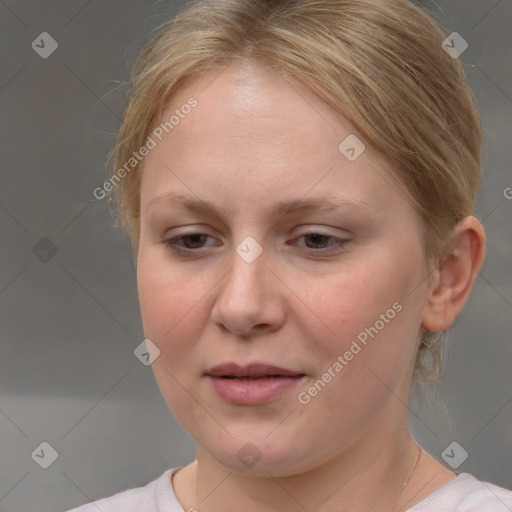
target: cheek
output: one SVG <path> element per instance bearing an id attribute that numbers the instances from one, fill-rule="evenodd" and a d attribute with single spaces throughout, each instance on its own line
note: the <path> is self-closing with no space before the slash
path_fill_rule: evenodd
<path id="1" fill-rule="evenodd" d="M 360 330 L 376 321 L 379 317 L 380 313 L 384 313 L 396 301 L 403 295 L 403 284 L 389 278 L 390 272 L 389 266 L 375 262 L 360 262 L 334 275 L 330 275 L 320 282 L 316 276 L 309 282 L 304 284 L 303 292 L 323 323 L 330 327 L 331 333 L 334 337 L 343 338 L 356 335 Z"/>
<path id="2" fill-rule="evenodd" d="M 173 267 L 169 263 L 147 254 L 142 253 L 138 258 L 137 275 L 138 291 L 145 336 L 153 341 L 160 349 L 162 353 L 171 351 L 181 351 L 181 347 L 190 346 L 190 341 L 194 328 L 199 329 L 201 325 L 196 316 L 204 310 L 205 296 L 205 290 L 210 288 L 196 276 L 187 274 L 182 268 Z"/>
<path id="3" fill-rule="evenodd" d="M 205 290 L 212 287 L 200 283 L 198 277 L 189 276 L 181 268 L 179 272 L 171 267 L 168 262 L 161 262 L 141 254 L 137 267 L 137 277 L 140 305 L 145 337 L 151 340 L 160 349 L 160 355 L 153 361 L 152 368 L 163 397 L 171 410 L 178 413 L 178 419 L 184 424 L 190 421 L 194 424 L 196 411 L 191 407 L 190 396 L 187 390 L 192 388 L 197 375 L 197 342 L 200 338 L 207 312 Z"/>
<path id="4" fill-rule="evenodd" d="M 347 363 L 342 372 L 352 374 L 355 380 L 366 378 L 368 369 L 379 370 L 385 375 L 400 372 L 407 365 L 419 326 L 421 314 L 420 301 L 417 293 L 411 293 L 420 278 L 415 251 L 410 251 L 407 258 L 398 258 L 394 251 L 380 251 L 378 257 L 359 260 L 342 271 L 319 282 L 318 277 L 304 283 L 302 293 L 317 314 L 318 320 L 309 312 L 306 328 L 315 341 L 311 348 L 320 356 L 326 370 L 341 356 L 346 356 Z M 320 319 L 324 327 L 319 331 L 314 329 L 314 324 L 319 327 Z"/>
<path id="5" fill-rule="evenodd" d="M 409 270 L 397 261 L 394 267 L 382 260 L 353 265 L 350 271 L 332 276 L 320 287 L 317 279 L 311 280 L 308 298 L 316 307 L 320 318 L 333 332 L 323 336 L 327 329 L 318 330 L 319 321 L 310 312 L 301 327 L 304 338 L 312 340 L 306 350 L 314 355 L 317 372 L 300 394 L 300 408 L 310 418 L 318 418 L 336 439 L 341 431 L 346 438 L 343 442 L 354 439 L 397 394 L 403 375 L 411 366 L 414 356 L 414 342 L 417 319 L 407 296 L 410 291 L 411 276 L 405 275 Z M 304 283 L 303 293 L 307 291 L 309 283 Z"/>

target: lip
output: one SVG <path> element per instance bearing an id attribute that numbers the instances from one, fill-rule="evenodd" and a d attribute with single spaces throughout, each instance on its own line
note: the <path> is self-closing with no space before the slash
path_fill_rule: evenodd
<path id="1" fill-rule="evenodd" d="M 293 371 L 267 364 L 261 363 L 254 363 L 243 366 L 231 362 L 218 365 L 206 371 L 206 375 L 217 377 L 256 377 L 275 376 L 288 377 L 292 376 L 303 375 L 301 372 Z"/>
<path id="2" fill-rule="evenodd" d="M 220 398 L 229 403 L 236 405 L 260 405 L 271 402 L 303 381 L 305 374 L 267 364 L 258 363 L 242 366 L 235 363 L 227 363 L 213 367 L 204 374 Z M 249 380 L 250 378 L 259 380 Z"/>

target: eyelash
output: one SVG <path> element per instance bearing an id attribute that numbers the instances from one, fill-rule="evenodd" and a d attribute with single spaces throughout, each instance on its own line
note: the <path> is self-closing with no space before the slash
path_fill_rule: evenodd
<path id="1" fill-rule="evenodd" d="M 180 240 L 191 237 L 204 236 L 211 238 L 208 234 L 196 232 L 198 233 L 190 233 L 169 239 L 163 240 L 164 245 L 177 254 L 186 257 L 194 257 L 193 253 L 197 253 L 204 247 L 200 247 L 195 249 L 178 247 L 177 244 Z M 323 250 L 324 248 L 315 249 L 306 247 L 306 249 L 310 249 L 313 253 L 318 253 L 320 252 L 325 255 L 344 248 L 349 240 L 339 238 L 332 235 L 319 232 L 310 232 L 299 236 L 297 239 L 315 235 L 334 240 L 339 247 L 339 249 L 331 250 Z M 333 248 L 333 245 L 329 246 Z"/>

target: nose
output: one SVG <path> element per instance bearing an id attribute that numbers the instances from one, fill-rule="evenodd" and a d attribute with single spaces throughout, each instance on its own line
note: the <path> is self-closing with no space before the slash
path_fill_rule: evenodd
<path id="1" fill-rule="evenodd" d="M 281 327 L 285 319 L 285 300 L 282 283 L 268 267 L 268 259 L 264 251 L 252 262 L 247 261 L 234 250 L 232 258 L 232 268 L 220 282 L 211 315 L 213 322 L 224 332 L 228 332 L 246 337 L 273 332 Z"/>

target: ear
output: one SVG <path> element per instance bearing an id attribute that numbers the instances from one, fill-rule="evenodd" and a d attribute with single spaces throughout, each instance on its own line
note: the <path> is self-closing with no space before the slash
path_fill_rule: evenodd
<path id="1" fill-rule="evenodd" d="M 471 215 L 461 220 L 454 230 L 453 236 L 450 241 L 448 253 L 440 263 L 430 286 L 428 299 L 422 317 L 422 326 L 426 329 L 433 332 L 443 332 L 451 326 L 466 304 L 477 276 L 483 265 L 485 257 L 486 243 L 485 231 L 480 221 Z"/>

